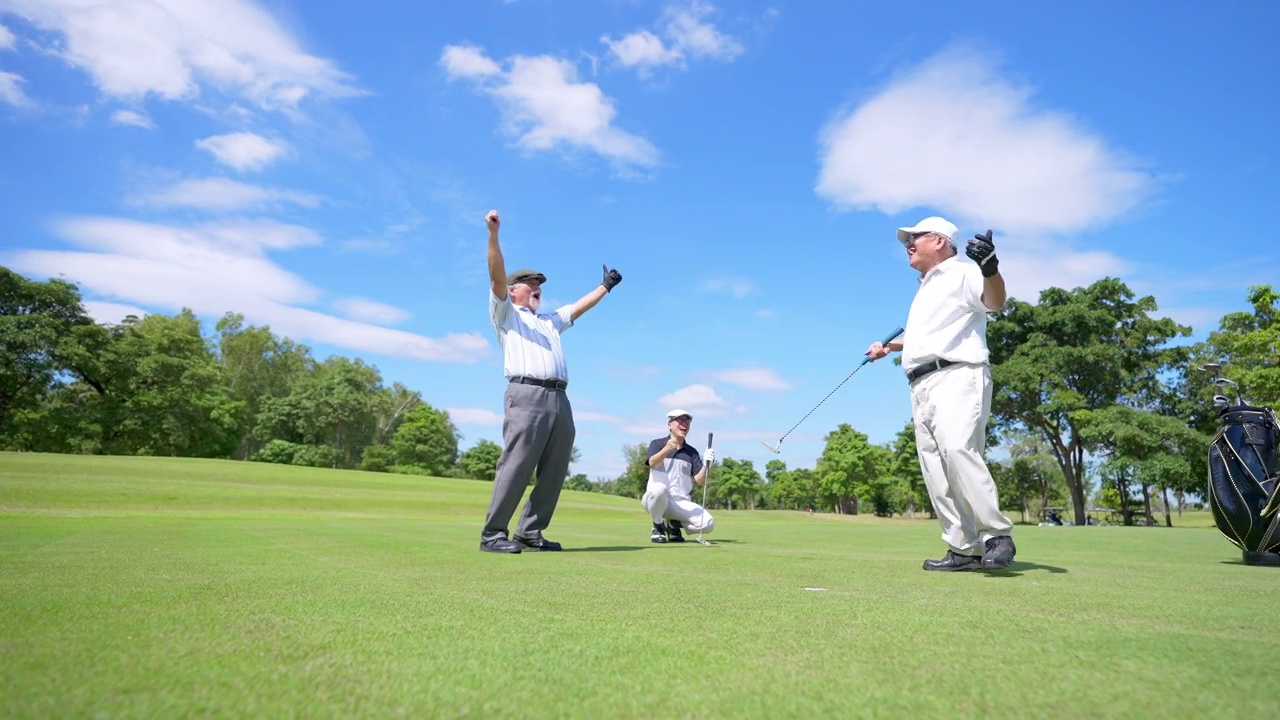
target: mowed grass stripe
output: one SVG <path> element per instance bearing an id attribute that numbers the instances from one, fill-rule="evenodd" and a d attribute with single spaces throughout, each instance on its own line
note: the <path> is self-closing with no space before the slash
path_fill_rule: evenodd
<path id="1" fill-rule="evenodd" d="M 571 551 L 502 557 L 477 552 L 478 537 L 489 488 L 485 483 L 209 461 L 0 454 L 0 651 L 0 714 L 6 717 L 974 717 L 1205 717 L 1230 712 L 1268 717 L 1280 711 L 1268 662 L 1280 641 L 1267 616 L 1280 574 L 1237 564 L 1238 554 L 1212 529 L 1018 527 L 1019 563 L 1008 576 L 925 574 L 918 563 L 939 551 L 935 522 L 720 511 L 714 547 L 650 545 L 646 519 L 635 500 L 566 492 L 549 535 Z"/>

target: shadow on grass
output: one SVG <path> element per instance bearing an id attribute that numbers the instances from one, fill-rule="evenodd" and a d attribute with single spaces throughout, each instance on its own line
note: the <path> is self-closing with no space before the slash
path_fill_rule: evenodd
<path id="1" fill-rule="evenodd" d="M 1027 571 L 1043 570 L 1053 574 L 1064 574 L 1069 572 L 1066 568 L 1059 567 L 1015 560 L 1009 567 L 1003 570 L 993 571 L 988 571 L 982 574 L 992 577 L 1019 577 Z"/>
<path id="2" fill-rule="evenodd" d="M 604 552 L 633 551 L 651 549 L 652 546 L 599 546 L 595 547 L 569 548 L 562 549 L 562 552 Z"/>

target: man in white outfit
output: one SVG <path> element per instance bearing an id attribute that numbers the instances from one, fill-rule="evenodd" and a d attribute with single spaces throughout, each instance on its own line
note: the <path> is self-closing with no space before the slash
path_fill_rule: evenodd
<path id="1" fill-rule="evenodd" d="M 648 450 L 649 478 L 645 494 L 641 497 L 641 504 L 650 515 L 653 524 L 651 543 L 685 542 L 680 526 L 691 532 L 710 533 L 714 527 L 714 518 L 703 508 L 692 501 L 690 495 L 694 483 L 704 485 L 709 467 L 714 460 L 714 450 L 708 447 L 705 465 L 697 450 L 686 442 L 692 419 L 691 414 L 681 409 L 674 409 L 667 413 L 669 436 L 651 441 Z"/>
<path id="2" fill-rule="evenodd" d="M 959 229 L 941 217 L 930 217 L 897 233 L 907 252 L 910 266 L 920 273 L 920 285 L 911 306 L 903 336 L 885 345 L 875 342 L 865 353 L 874 361 L 893 351 L 902 351 L 902 364 L 911 388 L 912 407 L 919 462 L 949 550 L 941 560 L 925 560 L 924 570 L 940 571 L 997 570 L 1009 567 L 1015 555 L 1010 521 L 1000 510 L 996 488 L 983 456 L 992 390 L 986 335 L 986 312 L 1002 309 L 1006 299 L 1005 283 L 999 272 L 990 230 L 968 242 L 966 254 L 975 264 L 960 261 L 954 242 Z"/>

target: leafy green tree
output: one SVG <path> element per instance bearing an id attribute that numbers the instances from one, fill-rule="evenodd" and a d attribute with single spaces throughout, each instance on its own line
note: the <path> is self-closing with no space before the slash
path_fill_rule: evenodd
<path id="1" fill-rule="evenodd" d="M 729 457 L 722 460 L 717 460 L 715 470 L 715 499 L 729 509 L 754 509 L 762 491 L 763 479 L 750 460 L 736 460 Z"/>
<path id="2" fill-rule="evenodd" d="M 647 442 L 634 445 L 624 445 L 622 449 L 626 463 L 624 471 L 616 480 L 613 493 L 625 497 L 640 498 L 643 494 L 648 482 L 649 468 L 648 463 Z"/>
<path id="3" fill-rule="evenodd" d="M 1122 404 L 1137 408 L 1149 408 L 1162 402 L 1170 390 L 1166 383 L 1169 371 L 1186 363 L 1188 349 L 1170 346 L 1169 340 L 1190 334 L 1190 329 L 1165 318 L 1151 316 L 1158 309 L 1154 297 L 1146 296 L 1135 300 L 1132 291 L 1118 279 L 1106 278 L 1086 287 L 1068 291 L 1054 287 L 1043 291 L 1036 306 L 1012 299 L 987 327 L 994 383 L 993 416 L 1000 429 L 1026 428 L 1042 435 L 1063 474 L 1078 524 L 1085 523 L 1085 441 L 1080 433 L 1077 413 Z"/>
<path id="4" fill-rule="evenodd" d="M 221 367 L 228 397 L 240 403 L 237 425 L 238 442 L 233 457 L 244 459 L 255 453 L 262 446 L 254 434 L 254 424 L 266 400 L 286 397 L 293 386 L 313 364 L 309 349 L 288 339 L 275 336 L 268 327 L 245 326 L 243 315 L 228 312 L 215 325 L 218 363 Z"/>
<path id="5" fill-rule="evenodd" d="M 897 434 L 892 443 L 887 472 L 891 477 L 895 478 L 902 492 L 903 512 L 907 517 L 914 518 L 917 509 L 924 509 L 934 518 L 935 514 L 920 466 L 917 450 L 914 423 L 909 420 Z"/>
<path id="6" fill-rule="evenodd" d="M 21 448 L 25 444 L 17 438 L 20 413 L 38 411 L 63 374 L 85 374 L 75 367 L 77 360 L 83 359 L 80 344 L 85 330 L 92 331 L 98 329 L 83 309 L 79 291 L 75 285 L 55 279 L 44 282 L 31 281 L 7 268 L 0 267 L 0 442 Z"/>
<path id="7" fill-rule="evenodd" d="M 437 410 L 425 403 L 407 415 L 392 437 L 390 442 L 397 464 L 403 466 L 410 465 L 422 468 L 430 475 L 439 476 L 457 463 L 459 434 L 445 411 Z"/>
<path id="8" fill-rule="evenodd" d="M 459 459 L 458 463 L 468 477 L 491 482 L 495 479 L 497 463 L 502 452 L 501 446 L 491 440 L 481 439 L 474 446 L 462 453 Z"/>
<path id="9" fill-rule="evenodd" d="M 867 436 L 844 423 L 825 437 L 825 447 L 815 470 L 818 494 L 839 514 L 859 514 L 859 491 L 865 492 L 879 480 L 885 461 L 883 450 L 869 443 Z"/>
<path id="10" fill-rule="evenodd" d="M 585 474 L 579 473 L 567 478 L 564 485 L 564 489 L 585 492 L 593 492 L 597 489 L 590 481 Z"/>
<path id="11" fill-rule="evenodd" d="M 381 444 L 373 444 L 365 447 L 362 453 L 359 469 L 374 472 L 387 472 L 395 463 L 395 452 L 391 447 Z"/>
<path id="12" fill-rule="evenodd" d="M 342 357 L 331 357 L 321 363 L 314 364 L 295 381 L 287 397 L 264 399 L 254 430 L 255 437 L 260 441 L 279 439 L 299 444 L 326 445 L 337 449 L 338 467 L 355 467 L 363 449 L 374 441 L 377 433 L 377 412 L 382 388 L 379 370 L 358 359 L 354 360 Z"/>

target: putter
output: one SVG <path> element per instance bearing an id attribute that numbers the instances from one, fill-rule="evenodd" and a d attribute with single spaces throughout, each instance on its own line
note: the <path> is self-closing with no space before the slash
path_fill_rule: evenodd
<path id="1" fill-rule="evenodd" d="M 856 374 L 864 366 L 871 362 L 869 354 L 852 372 L 821 400 L 780 438 L 774 445 L 762 440 L 763 445 L 776 455 L 780 453 L 782 443 L 787 437 L 828 399 L 846 382 Z M 905 331 L 899 326 L 880 343 L 886 345 Z"/>
<path id="2" fill-rule="evenodd" d="M 704 512 L 706 511 L 706 498 L 707 488 L 710 478 L 711 467 L 708 463 L 707 470 L 707 476 L 704 480 L 703 487 L 702 507 Z M 712 544 L 708 541 L 703 539 L 703 531 L 701 527 L 696 541 L 700 544 L 707 546 Z M 707 449 L 710 450 L 712 448 L 713 434 L 709 432 L 708 435 Z"/>

